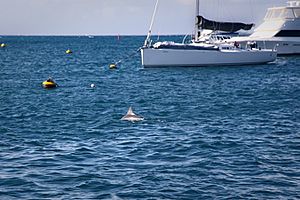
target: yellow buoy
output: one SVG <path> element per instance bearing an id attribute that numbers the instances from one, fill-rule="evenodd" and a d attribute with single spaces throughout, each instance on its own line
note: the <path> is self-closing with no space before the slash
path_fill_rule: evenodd
<path id="1" fill-rule="evenodd" d="M 71 54 L 72 52 L 69 48 L 67 51 L 66 49 L 66 54 Z"/>
<path id="2" fill-rule="evenodd" d="M 116 69 L 117 67 L 117 65 L 115 64 L 110 64 L 109 67 L 111 69 Z"/>
<path id="3" fill-rule="evenodd" d="M 42 86 L 45 88 L 53 88 L 57 87 L 57 84 L 50 78 L 49 77 L 46 81 L 42 82 Z"/>
<path id="4" fill-rule="evenodd" d="M 1 43 L 0 47 L 2 48 L 6 47 L 6 44 L 5 43 Z"/>

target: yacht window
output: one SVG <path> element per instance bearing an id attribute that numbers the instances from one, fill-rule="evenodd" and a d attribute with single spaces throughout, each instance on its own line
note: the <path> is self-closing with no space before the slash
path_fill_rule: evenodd
<path id="1" fill-rule="evenodd" d="M 270 18 L 274 19 L 275 18 L 279 18 L 281 14 L 281 10 L 273 10 L 273 11 Z"/>
<path id="2" fill-rule="evenodd" d="M 265 19 L 269 19 L 271 17 L 272 11 L 270 10 L 268 10 L 267 15 L 266 13 Z"/>
<path id="3" fill-rule="evenodd" d="M 274 12 L 276 11 L 273 10 L 270 12 L 269 19 L 272 19 L 274 15 Z"/>
<path id="4" fill-rule="evenodd" d="M 275 36 L 276 37 L 300 37 L 300 30 L 282 30 L 278 32 Z"/>
<path id="5" fill-rule="evenodd" d="M 286 9 L 282 17 L 285 18 L 295 18 L 295 17 L 294 13 L 292 9 Z"/>
<path id="6" fill-rule="evenodd" d="M 293 9 L 295 17 L 298 18 L 300 18 L 300 9 Z"/>
<path id="7" fill-rule="evenodd" d="M 281 18 L 286 18 L 287 10 L 280 10 L 279 9 L 280 13 L 278 17 Z"/>
<path id="8" fill-rule="evenodd" d="M 292 19 L 296 17 L 294 16 L 299 16 L 300 14 L 300 9 L 294 9 L 294 13 L 292 9 L 271 9 L 273 10 L 269 10 L 268 13 L 267 13 L 265 18 L 268 19 L 286 18 L 292 18 Z"/>

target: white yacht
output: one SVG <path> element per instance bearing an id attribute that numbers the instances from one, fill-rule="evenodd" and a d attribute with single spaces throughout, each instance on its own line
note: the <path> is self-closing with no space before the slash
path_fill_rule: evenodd
<path id="1" fill-rule="evenodd" d="M 264 22 L 254 30 L 253 34 L 247 37 L 234 37 L 226 41 L 236 41 L 243 45 L 244 45 L 248 42 L 255 42 L 258 47 L 268 48 L 272 48 L 276 47 L 278 54 L 282 55 L 291 54 L 300 54 L 300 0 L 295 1 L 288 1 L 287 6 L 283 7 L 277 7 L 269 8 L 264 19 Z"/>
<path id="2" fill-rule="evenodd" d="M 250 30 L 253 24 L 249 24 L 226 22 L 217 22 L 205 19 L 205 18 L 199 15 L 199 0 L 196 0 L 196 12 L 195 33 L 194 38 L 190 43 L 186 44 L 171 42 L 158 42 L 153 45 L 152 46 L 150 37 L 153 23 L 159 0 L 157 0 L 149 31 L 143 47 L 141 49 L 141 55 L 142 65 L 145 67 L 167 67 L 178 66 L 182 67 L 203 66 L 216 65 L 220 66 L 225 65 L 233 65 L 256 64 L 266 63 L 274 61 L 278 55 L 274 48 L 268 49 L 249 48 L 243 49 L 232 43 L 223 44 L 211 43 L 204 43 L 200 41 L 201 34 L 201 30 L 206 29 L 226 31 L 234 32 L 241 29 Z"/>

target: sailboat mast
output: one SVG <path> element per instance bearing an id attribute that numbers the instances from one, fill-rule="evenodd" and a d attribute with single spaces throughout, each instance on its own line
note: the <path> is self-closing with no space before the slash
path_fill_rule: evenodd
<path id="1" fill-rule="evenodd" d="M 144 47 L 148 46 L 150 43 L 150 39 L 153 25 L 156 14 L 159 1 L 160 0 L 156 0 L 156 2 L 153 14 L 151 20 L 150 27 L 148 32 L 147 37 L 144 43 Z"/>
<path id="2" fill-rule="evenodd" d="M 199 9 L 199 0 L 196 0 L 195 11 L 195 33 L 194 38 L 195 36 L 195 42 L 198 42 L 199 40 L 199 36 L 198 38 L 199 34 L 198 36 L 199 30 L 198 20 L 199 12 L 200 12 Z"/>

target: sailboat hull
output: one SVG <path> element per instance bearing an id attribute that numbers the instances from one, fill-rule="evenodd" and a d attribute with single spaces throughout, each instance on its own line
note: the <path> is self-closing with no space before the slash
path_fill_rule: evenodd
<path id="1" fill-rule="evenodd" d="M 147 67 L 173 67 L 171 66 L 186 67 L 211 66 L 213 65 L 217 66 L 222 65 L 238 65 L 259 64 L 271 62 L 275 60 L 277 55 L 276 51 L 266 49 L 262 50 L 239 50 L 241 49 L 233 50 L 219 50 L 215 51 L 209 50 L 196 50 L 174 49 L 159 49 L 147 47 L 141 49 L 142 66 Z"/>

